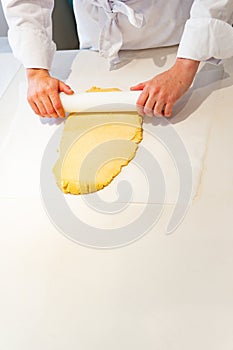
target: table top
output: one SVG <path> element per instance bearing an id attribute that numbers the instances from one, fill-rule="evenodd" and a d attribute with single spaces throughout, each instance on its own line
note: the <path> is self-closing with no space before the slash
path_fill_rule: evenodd
<path id="1" fill-rule="evenodd" d="M 233 282 L 232 278 L 233 260 L 233 221 L 232 217 L 233 203 L 233 164 L 232 160 L 233 142 L 232 134 L 233 126 L 232 110 L 233 82 L 233 62 L 231 58 L 224 62 L 222 76 L 212 98 L 212 104 L 216 100 L 202 171 L 201 182 L 197 193 L 182 222 L 171 235 L 166 235 L 164 231 L 174 206 L 166 204 L 156 224 L 142 237 L 136 241 L 121 248 L 105 250 L 87 248 L 68 239 L 58 231 L 47 214 L 42 199 L 34 196 L 12 196 L 0 195 L 1 220 L 0 225 L 0 275 L 1 285 L 0 292 L 1 326 L 0 347 L 6 349 L 62 349 L 66 346 L 70 349 L 127 349 L 193 349 L 232 350 L 233 342 L 232 328 L 233 320 Z M 12 103 L 12 96 L 17 96 L 19 85 L 25 78 L 23 68 L 19 67 L 5 83 L 0 101 L 1 119 L 0 133 L 2 150 L 7 146 L 14 122 L 13 118 L 17 102 Z M 68 77 L 71 64 L 77 52 L 57 52 L 52 71 L 54 75 L 64 80 Z M 146 206 L 142 203 L 133 203 L 128 214 L 138 216 Z M 13 59 L 11 53 L 0 53 L 0 62 L 5 61 L 7 66 Z M 31 135 L 25 135 L 25 141 L 30 145 L 33 141 Z M 119 225 L 119 220 L 112 215 L 109 222 Z M 158 204 L 149 204 L 153 211 L 157 210 Z M 5 68 L 0 63 L 0 77 Z M 28 186 L 26 179 L 22 186 Z M 127 217 L 123 217 L 122 222 L 127 221 Z M 208 100 L 212 96 L 203 96 Z M 20 185 L 16 182 L 12 187 Z M 51 127 L 56 129 L 58 124 Z"/>

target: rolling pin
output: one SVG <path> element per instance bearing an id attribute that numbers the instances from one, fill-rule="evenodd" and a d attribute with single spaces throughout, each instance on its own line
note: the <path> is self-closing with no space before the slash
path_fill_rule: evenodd
<path id="1" fill-rule="evenodd" d="M 61 93 L 60 96 L 63 107 L 65 111 L 70 113 L 73 112 L 117 112 L 132 111 L 136 111 L 136 103 L 141 91 L 121 91 L 119 92 L 97 92 L 79 93 L 71 95 L 66 95 L 65 93 Z"/>

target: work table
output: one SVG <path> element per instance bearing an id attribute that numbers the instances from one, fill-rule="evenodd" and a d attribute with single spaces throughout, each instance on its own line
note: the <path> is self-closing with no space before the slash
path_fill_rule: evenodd
<path id="1" fill-rule="evenodd" d="M 155 225 L 140 239 L 121 248 L 105 250 L 89 248 L 76 243 L 60 233 L 50 220 L 42 199 L 34 190 L 27 190 L 29 186 L 39 188 L 39 178 L 18 182 L 21 161 L 17 158 L 19 174 L 15 173 L 15 181 L 9 189 L 9 196 L 6 188 L 0 195 L 1 220 L 0 225 L 0 276 L 1 284 L 0 293 L 1 325 L 0 348 L 9 350 L 28 349 L 61 350 L 65 348 L 85 350 L 112 349 L 164 349 L 168 350 L 185 349 L 232 350 L 233 342 L 232 328 L 233 320 L 233 179 L 233 119 L 232 115 L 233 77 L 233 58 L 224 62 L 222 74 L 212 92 L 205 90 L 205 83 L 196 92 L 195 106 L 190 102 L 188 109 L 199 109 L 209 99 L 215 112 L 211 121 L 198 190 L 183 220 L 172 234 L 166 235 L 165 230 L 173 205 L 165 204 L 161 216 Z M 13 58 L 11 53 L 0 53 L 0 76 L 12 65 L 10 72 L 1 86 L 0 113 L 1 118 L 0 135 L 0 157 L 7 152 L 13 134 L 24 135 L 23 144 L 33 148 L 35 143 L 39 154 L 43 154 L 46 144 L 33 133 L 24 133 L 24 125 L 16 134 L 14 117 L 21 97 L 20 88 L 25 82 L 24 69 Z M 65 81 L 70 73 L 71 64 L 78 52 L 65 51 L 56 53 L 52 74 Z M 44 127 L 46 136 L 59 127 L 64 121 L 47 122 Z M 131 205 L 131 214 L 137 215 L 145 204 L 136 202 Z M 31 166 L 40 169 L 40 164 L 27 164 L 26 159 L 22 165 L 27 166 L 29 177 Z M 221 69 L 210 66 L 205 74 L 212 75 L 211 71 Z M 163 69 L 162 64 L 157 61 L 157 69 Z M 31 118 L 37 118 L 31 111 Z M 16 195 L 12 195 L 14 187 Z M 155 208 L 157 204 L 151 203 Z"/>

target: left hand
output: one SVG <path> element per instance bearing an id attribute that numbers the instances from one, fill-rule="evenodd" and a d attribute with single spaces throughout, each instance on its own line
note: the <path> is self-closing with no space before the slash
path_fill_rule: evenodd
<path id="1" fill-rule="evenodd" d="M 189 59 L 177 58 L 175 64 L 168 70 L 156 76 L 150 80 L 146 81 L 135 86 L 131 87 L 131 90 L 142 90 L 142 92 L 138 99 L 137 104 L 138 111 L 140 115 L 156 116 L 160 116 L 171 117 L 172 111 L 173 106 L 178 99 L 184 95 L 192 83 L 200 63 L 199 61 L 191 60 Z"/>

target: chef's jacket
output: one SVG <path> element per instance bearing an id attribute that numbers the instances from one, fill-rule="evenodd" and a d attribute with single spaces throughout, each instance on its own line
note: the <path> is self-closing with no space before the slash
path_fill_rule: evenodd
<path id="1" fill-rule="evenodd" d="M 201 61 L 222 59 L 233 56 L 233 0 L 172 0 L 168 1 L 158 0 L 74 0 L 74 8 L 81 49 L 87 49 L 98 50 L 103 56 L 108 58 L 112 66 L 119 61 L 118 50 L 152 48 L 179 44 L 177 56 Z M 8 37 L 15 56 L 23 63 L 26 68 L 41 68 L 50 69 L 56 47 L 52 40 L 52 31 L 51 14 L 54 4 L 54 0 L 36 0 L 32 1 L 2 0 L 3 8 L 9 27 Z"/>

